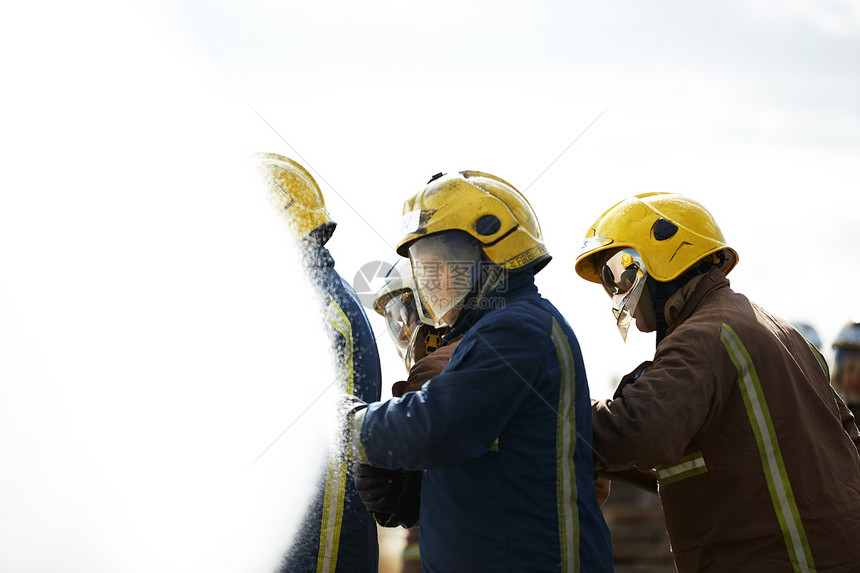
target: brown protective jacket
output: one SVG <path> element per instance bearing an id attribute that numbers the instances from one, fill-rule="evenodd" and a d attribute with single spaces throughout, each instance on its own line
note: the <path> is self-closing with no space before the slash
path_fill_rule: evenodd
<path id="1" fill-rule="evenodd" d="M 704 276 L 659 345 L 653 362 L 646 362 L 622 380 L 613 399 L 593 403 L 595 461 L 600 469 L 621 470 L 633 466 L 657 469 L 668 534 L 679 572 L 860 571 L 860 434 L 849 411 L 827 381 L 826 365 L 793 327 L 731 290 L 726 276 L 715 269 Z"/>
<path id="2" fill-rule="evenodd" d="M 415 363 L 410 370 L 407 380 L 394 383 L 392 387 L 392 395 L 396 397 L 400 397 L 407 392 L 420 390 L 427 381 L 441 373 L 447 365 L 454 350 L 462 338 L 461 336 L 440 347 L 435 351 L 422 358 Z"/>

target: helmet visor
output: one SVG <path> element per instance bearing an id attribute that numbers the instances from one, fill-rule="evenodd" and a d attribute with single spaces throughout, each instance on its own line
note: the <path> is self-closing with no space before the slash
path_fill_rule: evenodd
<path id="1" fill-rule="evenodd" d="M 407 353 L 412 344 L 417 328 L 420 323 L 414 295 L 411 291 L 404 291 L 399 295 L 392 297 L 385 306 L 384 313 L 387 330 L 393 341 L 401 360 L 406 360 Z"/>
<path id="2" fill-rule="evenodd" d="M 414 241 L 408 248 L 419 297 L 429 317 L 437 328 L 441 326 L 451 326 L 445 319 L 453 321 L 450 312 L 460 306 L 472 290 L 480 273 L 481 247 L 477 241 L 465 232 L 449 231 L 428 236 Z"/>
<path id="3" fill-rule="evenodd" d="M 627 333 L 648 275 L 640 255 L 635 249 L 621 249 L 606 260 L 601 268 L 600 275 L 601 284 L 612 299 L 613 313 L 616 318 L 619 331 L 626 342 Z"/>

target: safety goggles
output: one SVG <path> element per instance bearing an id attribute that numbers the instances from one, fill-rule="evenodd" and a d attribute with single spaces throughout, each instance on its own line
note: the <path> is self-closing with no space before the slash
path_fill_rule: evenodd
<path id="1" fill-rule="evenodd" d="M 604 262 L 600 272 L 600 279 L 603 287 L 612 300 L 613 306 L 613 313 L 616 318 L 619 331 L 625 341 L 629 326 L 645 285 L 648 274 L 640 255 L 636 250 L 628 248 L 616 252 Z"/>
<path id="2" fill-rule="evenodd" d="M 401 359 L 405 357 L 407 351 L 412 342 L 418 326 L 421 322 L 419 316 L 415 296 L 411 291 L 403 291 L 401 294 L 394 296 L 386 303 L 384 315 L 388 332 L 394 342 Z"/>

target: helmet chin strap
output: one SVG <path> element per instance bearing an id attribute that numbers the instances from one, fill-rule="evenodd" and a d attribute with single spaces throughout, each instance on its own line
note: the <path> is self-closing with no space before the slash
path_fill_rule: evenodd
<path id="1" fill-rule="evenodd" d="M 474 292 L 475 298 L 479 302 L 498 287 L 506 271 L 501 267 L 488 260 L 485 255 L 482 255 L 481 271 L 479 280 Z"/>
<path id="2" fill-rule="evenodd" d="M 668 327 L 665 315 L 665 306 L 668 299 L 678 290 L 674 285 L 674 281 L 670 283 L 657 281 L 649 276 L 646 280 L 646 286 L 649 292 L 656 318 L 656 345 L 659 346 L 660 342 L 665 338 L 667 327 Z"/>

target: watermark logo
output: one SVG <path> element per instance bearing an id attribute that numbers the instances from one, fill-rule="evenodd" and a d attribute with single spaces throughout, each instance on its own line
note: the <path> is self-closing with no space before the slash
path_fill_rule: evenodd
<path id="1" fill-rule="evenodd" d="M 374 302 L 382 289 L 389 284 L 395 289 L 416 287 L 421 289 L 427 303 L 437 308 L 449 308 L 456 304 L 462 304 L 464 308 L 492 309 L 504 306 L 502 298 L 507 289 L 508 274 L 499 267 L 486 261 L 445 261 L 438 260 L 424 262 L 417 265 L 416 272 L 418 277 L 417 286 L 412 279 L 412 269 L 407 260 L 393 264 L 382 261 L 370 261 L 361 266 L 354 277 L 352 284 L 361 304 L 368 310 L 372 310 Z M 470 293 L 475 293 L 475 297 L 466 297 Z"/>
<path id="2" fill-rule="evenodd" d="M 380 289 L 390 281 L 400 279 L 399 268 L 394 264 L 382 261 L 370 261 L 361 266 L 357 272 L 352 282 L 353 289 L 355 290 L 360 302 L 365 309 L 369 310 L 373 310 L 373 304 Z"/>
<path id="3" fill-rule="evenodd" d="M 452 261 L 433 260 L 415 264 L 415 271 L 418 285 L 428 293 L 443 291 L 452 291 L 464 294 L 470 291 L 475 283 L 480 273 L 480 263 L 473 261 Z"/>

